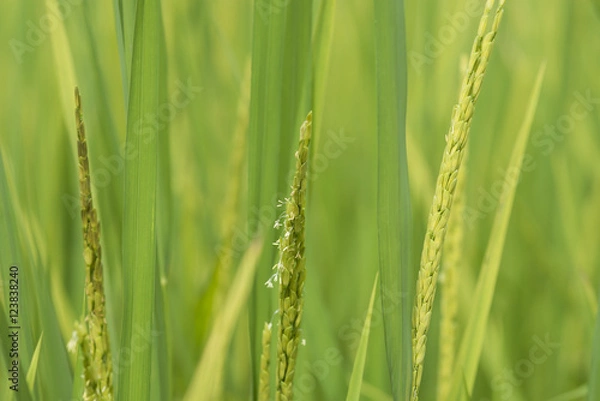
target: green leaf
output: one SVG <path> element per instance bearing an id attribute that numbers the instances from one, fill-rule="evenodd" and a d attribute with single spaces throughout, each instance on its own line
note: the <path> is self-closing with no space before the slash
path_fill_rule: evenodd
<path id="1" fill-rule="evenodd" d="M 37 228 L 32 220 L 17 201 L 14 176 L 8 166 L 12 166 L 2 150 L 0 158 L 0 265 L 4 266 L 0 271 L 0 276 L 3 282 L 8 283 L 8 266 L 15 265 L 19 267 L 20 297 L 19 315 L 27 317 L 20 322 L 23 327 L 20 332 L 19 357 L 21 368 L 26 371 L 35 351 L 35 346 L 41 332 L 36 329 L 43 326 L 46 340 L 43 342 L 44 352 L 40 353 L 37 372 L 39 380 L 45 384 L 37 388 L 44 399 L 57 399 L 69 397 L 72 386 L 72 377 L 63 373 L 69 370 L 69 363 L 62 338 L 56 313 L 50 294 L 48 271 L 41 267 L 39 251 L 41 244 Z M 19 385 L 19 399 L 30 399 L 29 389 L 25 383 Z M 0 322 L 0 331 L 6 332 L 8 319 Z"/>
<path id="2" fill-rule="evenodd" d="M 279 165 L 279 146 L 280 142 L 283 41 L 285 30 L 285 14 L 281 12 L 270 12 L 277 7 L 275 1 L 256 2 L 254 9 L 251 91 L 249 129 L 248 179 L 249 227 L 251 234 L 259 230 L 259 223 L 253 214 L 264 208 L 275 216 L 274 202 L 278 191 L 279 172 L 284 171 L 285 167 Z M 274 247 L 264 251 L 263 260 L 259 262 L 251 300 L 250 315 L 250 327 L 254 397 L 257 399 L 258 367 L 261 350 L 261 332 L 264 322 L 268 321 L 273 309 L 273 295 L 265 289 L 264 284 L 272 273 L 270 269 L 274 258 Z M 267 241 L 275 238 L 274 232 L 267 235 Z M 263 224 L 265 229 L 269 230 L 268 221 Z"/>
<path id="3" fill-rule="evenodd" d="M 407 94 L 404 2 L 395 0 L 375 0 L 374 4 L 375 10 L 375 39 L 377 82 L 378 132 L 378 200 L 379 264 L 384 322 L 384 329 L 388 367 L 393 396 L 396 401 L 408 399 L 411 380 L 411 365 L 412 301 L 414 297 L 414 286 L 411 251 L 411 234 L 412 226 L 405 137 L 406 99 Z M 389 294 L 403 294 L 396 302 L 388 302 Z"/>
<path id="4" fill-rule="evenodd" d="M 600 19 L 600 0 L 590 0 L 595 11 L 598 18 L 599 17 Z"/>
<path id="5" fill-rule="evenodd" d="M 71 124 L 74 106 L 73 101 L 72 91 L 76 84 L 76 77 L 71 50 L 63 19 L 59 19 L 56 23 L 51 40 L 52 44 L 54 60 L 58 74 L 60 102 L 61 102 L 64 121 L 68 123 L 69 138 L 76 138 L 75 127 Z M 57 8 L 58 0 L 46 0 L 46 6 L 48 10 Z M 72 151 L 75 152 L 75 146 L 71 146 Z"/>
<path id="6" fill-rule="evenodd" d="M 313 62 L 313 121 L 313 149 L 319 149 L 319 141 L 324 130 L 322 130 L 322 122 L 324 114 L 325 95 L 329 70 L 330 51 L 334 33 L 336 0 L 322 0 L 318 18 L 313 37 L 313 48 L 315 56 Z M 310 157 L 311 161 L 316 152 L 312 152 Z"/>
<path id="7" fill-rule="evenodd" d="M 30 389 L 33 390 L 37 371 L 40 353 L 43 337 L 43 331 L 39 339 L 32 358 L 29 368 L 27 372 L 26 379 L 27 384 Z"/>
<path id="8" fill-rule="evenodd" d="M 349 389 L 347 394 L 346 401 L 360 401 L 361 389 L 363 378 L 364 369 L 366 361 L 370 330 L 371 328 L 371 320 L 379 275 L 377 272 L 373 286 L 372 292 L 367 313 L 363 327 L 355 361 L 349 384 Z"/>
<path id="9" fill-rule="evenodd" d="M 17 236 L 17 221 L 10 189 L 8 175 L 6 169 L 6 156 L 0 150 L 0 267 L 0 282 L 9 284 L 8 268 L 12 265 L 22 266 L 23 259 Z M 7 313 L 8 309 L 6 286 L 0 292 L 3 296 L 0 300 L 0 333 L 8 333 L 9 321 Z M 31 291 L 25 293 L 21 292 L 19 311 L 19 316 L 27 316 L 30 310 L 30 304 L 36 302 L 30 298 Z M 21 330 L 20 345 L 18 363 L 23 370 L 23 359 L 29 355 L 26 332 Z M 7 371 L 12 359 L 3 359 L 9 356 L 9 342 L 3 338 L 0 342 L 0 350 L 4 363 L 2 367 L 3 372 Z M 30 389 L 23 383 L 19 383 L 18 401 L 28 401 L 32 400 Z M 11 395 L 15 395 L 14 391 L 10 391 Z"/>
<path id="10" fill-rule="evenodd" d="M 141 0 L 133 1 L 114 0 L 115 20 L 116 25 L 117 41 L 119 53 L 119 58 L 121 62 L 121 70 L 125 104 L 128 104 L 130 87 L 130 81 L 132 65 L 132 48 L 134 40 L 136 22 L 137 20 L 137 7 Z"/>
<path id="11" fill-rule="evenodd" d="M 600 399 L 600 308 L 597 316 L 595 328 L 593 339 L 593 348 L 591 358 L 591 364 L 590 377 L 588 383 L 589 386 L 588 401 L 592 401 Z"/>
<path id="12" fill-rule="evenodd" d="M 161 278 L 156 283 L 155 328 L 160 334 L 156 340 L 156 347 L 157 357 L 153 359 L 154 363 L 153 367 L 159 379 L 154 381 L 159 387 L 160 391 L 153 391 L 158 400 L 171 399 L 171 362 L 167 326 L 168 316 L 166 283 L 170 258 L 172 231 L 172 197 L 170 147 L 169 131 L 170 127 L 170 121 L 162 119 L 158 133 L 158 150 L 157 161 L 158 165 L 157 188 L 157 222 L 156 226 L 157 238 L 157 277 Z M 168 104 L 169 100 L 167 77 L 167 58 L 163 19 L 161 14 L 159 22 L 159 105 Z"/>
<path id="13" fill-rule="evenodd" d="M 458 395 L 472 392 L 485 336 L 486 328 L 493 298 L 507 232 L 516 191 L 518 179 L 511 180 L 511 185 L 506 185 L 500 198 L 492 229 L 475 291 L 471 303 L 473 305 L 457 356 L 455 373 L 452 382 L 451 399 L 461 399 Z M 514 171 L 520 174 L 532 124 L 539 98 L 545 71 L 545 64 L 541 64 L 522 125 L 518 135 L 507 171 Z"/>
<path id="14" fill-rule="evenodd" d="M 186 393 L 184 401 L 204 400 L 208 401 L 223 399 L 221 394 L 223 377 L 223 369 L 228 356 L 227 351 L 242 309 L 246 305 L 259 259 L 261 255 L 264 241 L 263 237 L 257 237 L 245 253 L 238 271 L 227 295 L 226 301 L 217 317 L 199 363 L 191 380 L 191 384 Z"/>
<path id="15" fill-rule="evenodd" d="M 577 388 L 559 395 L 548 400 L 549 401 L 573 401 L 580 400 L 586 396 L 586 395 L 590 396 L 587 385 L 583 385 Z M 594 398 L 588 398 L 591 400 Z"/>
<path id="16" fill-rule="evenodd" d="M 127 119 L 127 135 L 126 146 L 135 156 L 126 161 L 125 174 L 125 208 L 123 226 L 123 281 L 124 303 L 121 342 L 121 346 L 116 355 L 115 372 L 118 376 L 116 400 L 150 399 L 150 391 L 153 344 L 152 338 L 143 338 L 145 346 L 140 346 L 139 333 L 152 333 L 155 302 L 156 259 L 157 255 L 156 218 L 157 166 L 157 127 L 143 122 L 147 116 L 156 116 L 158 112 L 159 86 L 159 70 L 160 0 L 138 0 L 132 55 L 131 78 Z"/>

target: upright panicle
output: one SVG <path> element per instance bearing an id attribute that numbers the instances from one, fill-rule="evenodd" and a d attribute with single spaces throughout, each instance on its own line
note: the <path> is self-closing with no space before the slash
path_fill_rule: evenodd
<path id="1" fill-rule="evenodd" d="M 491 30 L 487 32 L 488 20 L 495 2 L 494 0 L 487 0 L 473 46 L 457 104 L 453 108 L 451 126 L 446 138 L 446 144 L 437 181 L 433 202 L 430 210 L 417 281 L 415 305 L 413 313 L 413 382 L 411 396 L 412 401 L 418 400 L 420 383 L 422 378 L 423 362 L 425 357 L 427 334 L 429 329 L 436 289 L 442 248 L 446 232 L 459 172 L 464 154 L 475 106 L 479 95 L 491 52 L 502 16 L 505 0 L 499 0 Z"/>
<path id="2" fill-rule="evenodd" d="M 107 325 L 100 240 L 100 225 L 91 194 L 90 171 L 86 138 L 82 112 L 81 98 L 77 87 L 75 93 L 78 160 L 79 181 L 84 250 L 83 255 L 86 268 L 85 291 L 87 312 L 84 324 L 79 327 L 80 337 L 80 344 L 83 356 L 84 374 L 85 381 L 83 399 L 97 401 L 108 401 L 113 399 L 113 377 Z"/>
<path id="3" fill-rule="evenodd" d="M 303 312 L 303 292 L 306 273 L 304 253 L 305 249 L 305 219 L 308 154 L 312 130 L 312 112 L 310 112 L 301 128 L 299 144 L 296 154 L 296 168 L 290 196 L 286 201 L 283 228 L 278 244 L 280 256 L 277 266 L 276 278 L 279 283 L 279 317 L 278 340 L 276 371 L 276 401 L 287 401 L 292 400 L 293 379 L 296 366 L 296 357 L 301 338 L 300 326 Z"/>

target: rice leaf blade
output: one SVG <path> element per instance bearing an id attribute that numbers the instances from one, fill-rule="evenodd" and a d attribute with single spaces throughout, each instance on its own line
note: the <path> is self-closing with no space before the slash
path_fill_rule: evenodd
<path id="1" fill-rule="evenodd" d="M 463 389 L 472 393 L 484 339 L 488 319 L 491 307 L 504 246 L 517 186 L 517 181 L 506 186 L 500 199 L 476 288 L 472 301 L 473 308 L 470 314 L 457 356 L 450 400 L 451 399 L 458 399 L 459 390 Z M 509 165 L 509 171 L 516 171 L 520 173 L 529 138 L 530 130 L 538 103 L 545 71 L 545 64 L 541 65 L 531 95 L 524 119 L 515 144 Z"/>
<path id="2" fill-rule="evenodd" d="M 129 103 L 130 80 L 132 64 L 132 57 L 137 10 L 139 1 L 132 1 L 114 0 L 113 3 L 115 15 L 115 21 L 117 36 L 117 42 L 119 53 L 119 57 L 121 68 L 122 81 L 125 104 Z"/>
<path id="3" fill-rule="evenodd" d="M 63 20 L 61 19 L 56 23 L 56 27 L 51 39 L 54 59 L 56 66 L 56 70 L 58 73 L 60 100 L 62 108 L 63 116 L 65 122 L 72 122 L 72 116 L 73 105 L 72 96 L 72 89 L 76 84 L 76 76 L 71 49 Z M 57 9 L 57 0 L 45 0 L 47 10 Z M 70 138 L 76 137 L 75 130 L 71 123 L 67 124 Z M 72 147 L 74 152 L 75 147 Z"/>
<path id="4" fill-rule="evenodd" d="M 34 352 L 29 368 L 27 372 L 26 379 L 27 384 L 30 389 L 33 390 L 35 384 L 35 380 L 37 371 L 39 358 L 43 339 L 43 331 L 39 339 Z"/>
<path id="5" fill-rule="evenodd" d="M 600 398 L 600 310 L 599 308 L 598 316 L 596 320 L 595 328 L 593 336 L 593 346 L 591 358 L 591 364 L 590 377 L 588 382 L 589 390 L 587 399 L 590 401 L 596 400 Z"/>
<path id="6" fill-rule="evenodd" d="M 167 120 L 162 122 L 157 133 L 158 150 L 157 161 L 158 170 L 157 179 L 157 221 L 156 225 L 157 245 L 157 275 L 160 279 L 156 281 L 156 303 L 154 313 L 154 329 L 160 334 L 156 339 L 156 358 L 152 358 L 154 362 L 153 370 L 157 372 L 158 380 L 154 381 L 159 387 L 158 391 L 152 391 L 159 400 L 171 399 L 171 369 L 167 322 L 169 318 L 167 306 L 167 291 L 166 284 L 169 271 L 172 230 L 172 210 L 173 206 L 172 197 L 170 147 L 170 140 L 169 131 L 171 122 Z M 167 65 L 166 43 L 162 11 L 159 6 L 159 105 L 165 105 L 169 104 L 167 77 L 168 76 Z"/>
<path id="7" fill-rule="evenodd" d="M 587 396 L 589 396 L 588 387 L 587 385 L 583 385 L 574 389 L 559 395 L 548 400 L 549 401 L 573 401 L 580 400 Z"/>
<path id="8" fill-rule="evenodd" d="M 366 361 L 370 330 L 371 328 L 371 319 L 373 312 L 373 308 L 376 295 L 376 291 L 379 277 L 379 273 L 377 273 L 374 282 L 366 317 L 364 323 L 358 348 L 350 380 L 348 393 L 345 401 L 359 401 L 360 399 L 363 376 Z"/>
<path id="9" fill-rule="evenodd" d="M 220 393 L 222 389 L 223 369 L 227 355 L 227 348 L 232 337 L 238 317 L 247 301 L 263 246 L 264 241 L 263 237 L 256 237 L 244 254 L 238 271 L 232 283 L 225 303 L 222 308 L 222 312 L 218 315 L 200 360 L 195 370 L 191 383 L 184 397 L 184 401 L 203 400 L 210 401 L 223 398 Z"/>
<path id="10" fill-rule="evenodd" d="M 147 115 L 157 115 L 159 92 L 159 68 L 160 0 L 139 0 L 137 4 L 135 30 L 133 40 L 131 75 L 127 121 L 127 146 L 135 151 L 136 157 L 126 161 L 125 171 L 125 208 L 123 224 L 123 281 L 124 305 L 120 351 L 136 352 L 130 363 L 120 363 L 118 354 L 115 373 L 118 377 L 116 392 L 116 400 L 150 399 L 150 391 L 153 342 L 147 337 L 144 348 L 137 345 L 140 333 L 152 333 L 157 258 L 156 217 L 157 165 L 157 128 L 142 123 Z"/>
<path id="11" fill-rule="evenodd" d="M 313 39 L 313 48 L 315 56 L 313 62 L 313 72 L 314 84 L 313 95 L 314 113 L 319 119 L 323 119 L 323 111 L 324 109 L 327 78 L 329 70 L 330 53 L 335 25 L 335 18 L 336 0 L 323 0 L 321 6 L 317 22 Z M 313 146 L 317 148 L 316 141 Z M 320 124 L 320 120 L 316 123 Z M 315 127 L 312 131 L 315 132 Z M 318 139 L 315 136 L 314 140 Z"/>
<path id="12" fill-rule="evenodd" d="M 17 222 L 14 206 L 10 194 L 8 182 L 9 181 L 6 169 L 6 157 L 2 151 L 0 151 L 0 264 L 3 266 L 12 266 L 10 265 L 22 266 L 24 261 L 21 251 L 18 239 L 12 234 L 16 232 Z M 3 297 L 0 301 L 0 332 L 4 333 L 8 333 L 9 321 L 6 311 L 8 312 L 7 297 Z M 20 384 L 18 393 L 11 391 L 12 395 L 19 394 L 11 399 L 27 401 L 33 400 L 28 386 Z M 27 296 L 21 298 L 19 308 L 21 315 L 28 309 L 31 302 Z M 9 340 L 0 342 L 0 347 L 3 357 L 9 355 Z M 9 283 L 8 269 L 2 268 L 0 271 L 0 278 L 3 283 Z M 19 350 L 18 364 L 23 367 L 23 358 L 28 355 L 27 349 Z M 0 293 L 6 294 L 4 287 Z M 2 367 L 8 372 L 7 366 Z M 6 366 L 10 363 L 7 359 Z M 28 344 L 23 344 L 25 348 Z M 7 380 L 7 383 L 14 384 L 12 383 Z"/>
<path id="13" fill-rule="evenodd" d="M 377 142 L 378 156 L 378 183 L 377 206 L 379 242 L 379 270 L 381 277 L 381 292 L 384 320 L 384 330 L 388 368 L 394 401 L 408 400 L 411 377 L 411 312 L 414 289 L 411 256 L 411 235 L 412 225 L 405 134 L 407 83 L 404 2 L 392 0 L 378 0 L 374 2 L 375 12 L 375 43 L 376 55 L 378 126 Z M 399 306 L 388 306 L 394 304 L 386 301 L 388 294 L 403 294 Z"/>
<path id="14" fill-rule="evenodd" d="M 275 13 L 265 10 L 265 3 L 255 2 L 254 11 L 252 57 L 251 96 L 250 101 L 248 171 L 248 199 L 249 205 L 248 226 L 250 233 L 258 232 L 260 224 L 252 213 L 261 210 L 262 205 L 271 211 L 273 206 L 271 197 L 276 197 L 278 177 L 272 175 L 277 171 L 280 136 L 281 118 L 280 108 L 282 85 L 282 67 L 283 41 L 285 29 L 283 12 Z M 270 269 L 274 260 L 274 249 L 266 249 L 257 269 L 250 305 L 250 328 L 254 399 L 257 399 L 257 386 L 259 378 L 258 364 L 261 353 L 261 331 L 264 322 L 269 320 L 273 304 L 272 294 L 266 291 L 264 284 L 272 273 Z M 275 149 L 262 149 L 265 143 L 270 143 Z M 269 8 L 276 6 L 269 0 L 266 4 Z M 269 234 L 267 240 L 274 239 L 274 234 Z"/>

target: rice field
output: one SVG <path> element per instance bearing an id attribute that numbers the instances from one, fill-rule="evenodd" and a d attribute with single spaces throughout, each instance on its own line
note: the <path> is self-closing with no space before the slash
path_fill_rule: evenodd
<path id="1" fill-rule="evenodd" d="M 0 5 L 0 74 L 4 77 L 0 107 L 0 401 L 142 400 L 157 401 L 317 400 L 378 401 L 600 401 L 600 163 L 600 1 L 591 0 L 550 3 L 539 0 L 362 1 L 308 0 L 201 1 L 115 0 L 106 4 L 82 0 L 7 0 Z"/>

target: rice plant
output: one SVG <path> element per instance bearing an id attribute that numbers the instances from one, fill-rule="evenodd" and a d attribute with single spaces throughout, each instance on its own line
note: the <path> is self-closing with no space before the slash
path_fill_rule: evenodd
<path id="1" fill-rule="evenodd" d="M 0 4 L 0 41 L 3 45 L 0 158 L 0 400 L 233 401 L 243 400 L 452 401 L 548 400 L 597 401 L 600 387 L 600 319 L 598 311 L 600 218 L 600 156 L 599 3 L 594 0 L 548 4 L 539 0 L 509 1 L 503 0 L 407 1 L 263 0 L 226 2 L 138 0 L 103 3 L 68 0 L 25 0 Z"/>

